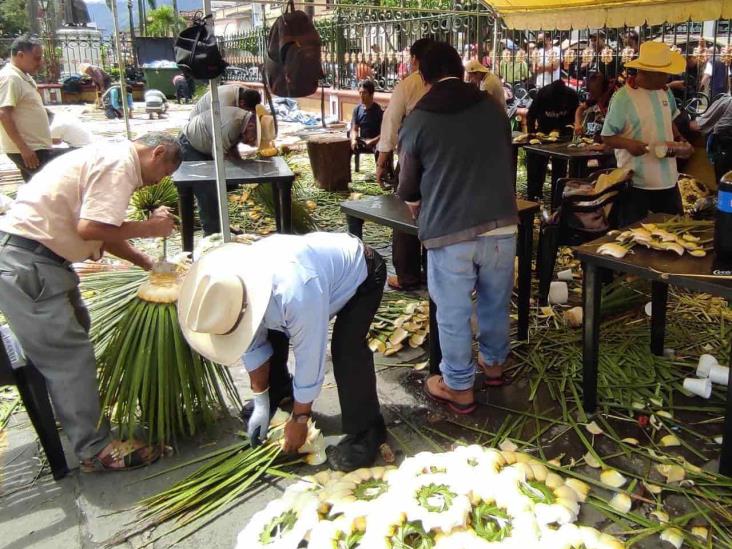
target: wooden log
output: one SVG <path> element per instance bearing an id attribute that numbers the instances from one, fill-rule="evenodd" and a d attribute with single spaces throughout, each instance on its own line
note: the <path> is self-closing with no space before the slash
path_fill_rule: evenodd
<path id="1" fill-rule="evenodd" d="M 348 185 L 351 181 L 351 170 L 350 166 L 351 148 L 349 139 L 343 135 L 324 134 L 312 136 L 308 139 L 307 149 L 314 178 L 320 188 L 331 192 L 348 191 Z"/>

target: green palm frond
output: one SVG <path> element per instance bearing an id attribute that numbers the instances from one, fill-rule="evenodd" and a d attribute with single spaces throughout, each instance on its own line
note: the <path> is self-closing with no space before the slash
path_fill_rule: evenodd
<path id="1" fill-rule="evenodd" d="M 166 177 L 155 185 L 143 187 L 138 190 L 132 195 L 131 202 L 130 218 L 139 221 L 147 219 L 152 211 L 161 206 L 166 206 L 174 210 L 177 209 L 178 194 L 175 185 L 170 177 Z"/>

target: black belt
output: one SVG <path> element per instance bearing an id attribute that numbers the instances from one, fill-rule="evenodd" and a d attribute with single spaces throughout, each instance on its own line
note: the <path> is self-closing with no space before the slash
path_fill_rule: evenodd
<path id="1" fill-rule="evenodd" d="M 28 250 L 44 257 L 52 260 L 61 264 L 68 263 L 68 261 L 52 251 L 44 245 L 34 240 L 0 231 L 0 246 L 9 245 Z"/>

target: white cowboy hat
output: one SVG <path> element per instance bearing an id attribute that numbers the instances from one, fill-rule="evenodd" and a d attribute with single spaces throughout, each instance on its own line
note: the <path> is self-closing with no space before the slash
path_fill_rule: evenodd
<path id="1" fill-rule="evenodd" d="M 182 283 L 177 306 L 180 326 L 186 340 L 194 351 L 214 362 L 229 365 L 236 363 L 249 346 L 265 314 L 272 292 L 272 274 L 267 259 L 257 251 L 257 246 L 235 243 L 227 243 L 209 252 L 192 265 Z"/>
<path id="2" fill-rule="evenodd" d="M 468 73 L 477 72 L 486 73 L 490 72 L 488 68 L 483 65 L 476 59 L 472 59 L 465 64 L 465 71 Z"/>
<path id="3" fill-rule="evenodd" d="M 667 44 L 659 42 L 644 42 L 640 47 L 640 52 L 638 58 L 625 63 L 625 67 L 651 72 L 656 72 L 670 74 L 678 74 L 683 73 L 686 69 L 686 61 L 682 54 L 676 51 L 672 51 Z"/>

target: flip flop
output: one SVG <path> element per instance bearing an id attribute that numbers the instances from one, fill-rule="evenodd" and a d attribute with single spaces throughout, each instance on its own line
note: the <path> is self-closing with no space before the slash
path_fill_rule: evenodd
<path id="1" fill-rule="evenodd" d="M 426 381 L 424 382 L 423 389 L 424 393 L 430 400 L 446 406 L 456 414 L 465 415 L 471 414 L 477 407 L 476 402 L 468 404 L 461 404 L 435 395 L 429 391 Z"/>
<path id="2" fill-rule="evenodd" d="M 484 385 L 488 387 L 501 387 L 510 384 L 511 380 L 505 373 L 500 376 L 493 377 L 485 376 Z"/>

